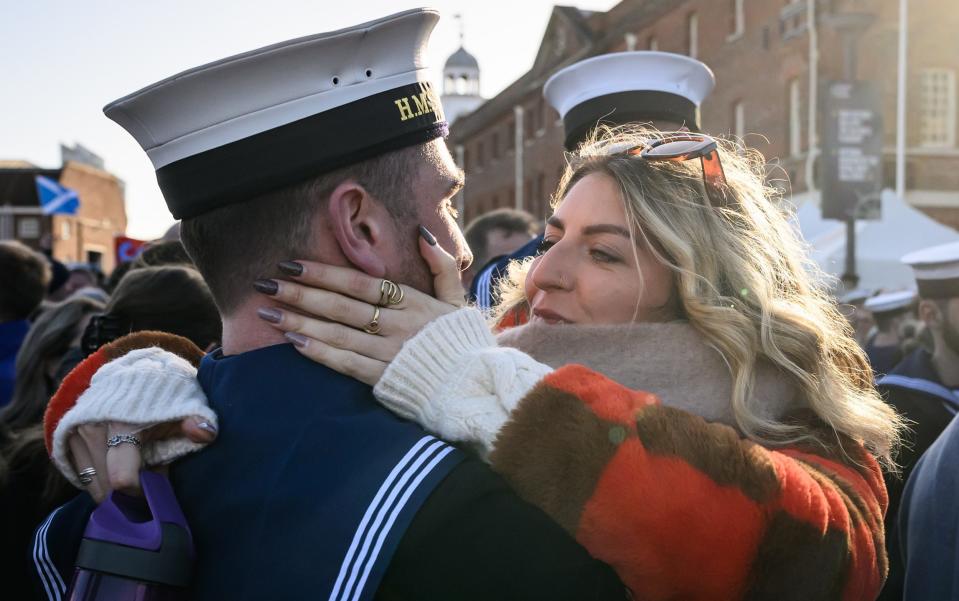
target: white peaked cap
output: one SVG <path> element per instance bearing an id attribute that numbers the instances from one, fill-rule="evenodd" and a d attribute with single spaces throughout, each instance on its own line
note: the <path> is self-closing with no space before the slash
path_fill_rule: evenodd
<path id="1" fill-rule="evenodd" d="M 196 67 L 163 80 L 108 104 L 103 112 L 129 132 L 150 157 L 168 204 L 175 217 L 188 217 L 255 196 L 388 151 L 446 135 L 446 125 L 439 101 L 432 89 L 425 60 L 427 43 L 440 14 L 431 9 L 414 9 L 344 29 L 290 40 Z"/>
<path id="2" fill-rule="evenodd" d="M 863 305 L 865 309 L 875 314 L 879 314 L 892 312 L 907 308 L 914 304 L 917 299 L 917 294 L 915 290 L 904 290 L 881 294 L 868 298 Z"/>
<path id="3" fill-rule="evenodd" d="M 562 117 L 567 133 L 567 148 L 571 147 L 570 138 L 580 137 L 576 144 L 600 121 L 614 125 L 636 122 L 663 120 L 683 125 L 694 130 L 699 130 L 698 107 L 714 88 L 716 79 L 707 65 L 688 56 L 658 51 L 630 51 L 602 55 L 586 59 L 558 71 L 544 84 L 544 96 Z"/>
<path id="4" fill-rule="evenodd" d="M 920 298 L 948 298 L 959 296 L 959 242 L 953 242 L 924 249 L 907 254 L 902 258 L 902 262 L 912 267 L 915 276 Z"/>

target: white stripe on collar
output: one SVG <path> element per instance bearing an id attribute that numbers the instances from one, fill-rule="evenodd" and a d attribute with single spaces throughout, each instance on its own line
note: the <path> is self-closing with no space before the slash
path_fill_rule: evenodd
<path id="1" fill-rule="evenodd" d="M 39 576 L 49 600 L 54 601 L 61 601 L 62 595 L 66 593 L 66 587 L 64 581 L 50 557 L 47 542 L 47 533 L 54 517 L 62 507 L 62 505 L 52 512 L 38 529 L 35 537 L 33 549 L 33 558 Z"/>
<path id="2" fill-rule="evenodd" d="M 938 383 L 919 378 L 914 378 L 897 374 L 886 375 L 877 382 L 877 386 L 892 386 L 921 392 L 935 396 L 947 402 L 947 409 L 954 414 L 959 410 L 959 395 L 954 391 Z"/>
<path id="3" fill-rule="evenodd" d="M 453 448 L 442 441 L 428 435 L 420 439 L 396 465 L 384 481 L 364 514 L 345 557 L 329 600 L 359 599 L 365 587 L 368 576 L 376 562 L 381 548 L 395 521 L 410 497 L 422 481 Z M 430 463 L 420 471 L 420 467 L 429 459 Z"/>

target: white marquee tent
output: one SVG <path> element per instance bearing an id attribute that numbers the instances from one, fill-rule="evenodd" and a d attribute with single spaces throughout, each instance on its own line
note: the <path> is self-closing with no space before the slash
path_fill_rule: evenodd
<path id="1" fill-rule="evenodd" d="M 858 221 L 856 227 L 857 271 L 860 278 L 858 288 L 873 290 L 894 290 L 915 287 L 911 270 L 900 262 L 901 257 L 910 252 L 939 244 L 959 241 L 959 232 L 934 220 L 908 204 L 891 190 L 883 190 L 881 197 L 881 221 Z M 845 265 L 846 239 L 845 223 L 834 220 L 822 220 L 817 193 L 816 198 L 807 198 L 799 204 L 795 215 L 803 237 L 810 246 L 811 258 L 828 274 L 838 277 L 843 273 Z"/>

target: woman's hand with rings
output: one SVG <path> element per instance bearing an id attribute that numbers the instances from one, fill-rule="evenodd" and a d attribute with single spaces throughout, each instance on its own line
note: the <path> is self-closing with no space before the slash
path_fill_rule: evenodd
<path id="1" fill-rule="evenodd" d="M 79 476 L 81 483 L 98 504 L 114 490 L 136 495 L 140 493 L 139 472 L 143 466 L 140 445 L 173 437 L 185 437 L 194 442 L 202 444 L 212 443 L 216 436 L 216 429 L 201 417 L 192 417 L 177 421 L 163 423 L 148 427 L 120 422 L 90 423 L 79 426 L 67 439 L 74 470 Z"/>
<path id="2" fill-rule="evenodd" d="M 293 281 L 259 280 L 254 285 L 257 290 L 296 310 L 290 311 L 275 307 L 263 308 L 258 311 L 260 317 L 284 333 L 301 354 L 319 363 L 374 386 L 388 365 L 406 342 L 431 321 L 465 304 L 457 261 L 436 243 L 427 230 L 419 239 L 419 249 L 433 276 L 436 298 L 412 288 L 383 278 L 375 278 L 353 268 L 333 266 L 309 261 L 283 262 L 280 269 L 291 277 Z"/>

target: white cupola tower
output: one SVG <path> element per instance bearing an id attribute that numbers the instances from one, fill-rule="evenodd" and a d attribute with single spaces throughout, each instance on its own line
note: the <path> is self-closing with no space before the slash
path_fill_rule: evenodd
<path id="1" fill-rule="evenodd" d="M 472 111 L 483 102 L 480 92 L 480 73 L 478 63 L 474 56 L 465 50 L 463 46 L 463 30 L 461 17 L 457 15 L 460 22 L 460 48 L 450 56 L 444 65 L 443 76 L 443 90 L 441 99 L 448 123 L 453 124 L 458 117 Z"/>

